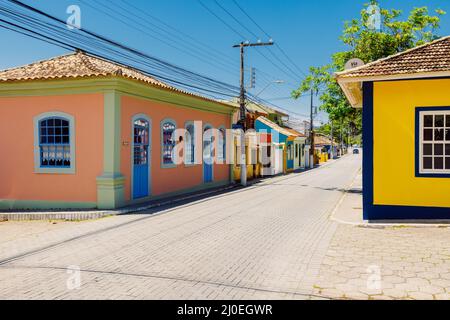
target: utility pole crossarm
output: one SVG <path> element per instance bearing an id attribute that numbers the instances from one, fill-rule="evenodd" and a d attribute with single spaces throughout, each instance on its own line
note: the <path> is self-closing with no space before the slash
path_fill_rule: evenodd
<path id="1" fill-rule="evenodd" d="M 270 46 L 274 45 L 274 42 L 261 43 L 261 42 L 259 43 L 243 43 L 236 45 L 233 46 L 233 48 L 245 47 L 249 47 L 266 46 Z"/>

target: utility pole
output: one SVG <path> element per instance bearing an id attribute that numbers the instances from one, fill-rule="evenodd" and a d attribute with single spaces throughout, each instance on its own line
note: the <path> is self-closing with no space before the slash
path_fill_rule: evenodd
<path id="1" fill-rule="evenodd" d="M 334 133 L 333 129 L 334 129 L 333 125 L 333 121 L 334 120 L 330 119 L 331 129 L 331 158 L 334 159 L 335 159 L 334 148 Z"/>
<path id="2" fill-rule="evenodd" d="M 341 156 L 345 155 L 344 154 L 344 142 L 343 139 L 344 141 L 343 129 L 344 131 L 343 126 L 343 119 L 341 119 L 340 137 L 341 143 Z"/>
<path id="3" fill-rule="evenodd" d="M 352 147 L 351 142 L 351 138 L 350 140 L 352 133 L 351 127 L 349 122 L 348 126 L 348 130 L 347 128 L 348 132 L 346 133 L 348 133 L 347 140 L 347 150 Z"/>
<path id="4" fill-rule="evenodd" d="M 246 118 L 246 105 L 245 98 L 246 100 L 245 79 L 245 64 L 244 60 L 245 56 L 245 48 L 248 47 L 266 46 L 270 46 L 274 45 L 274 42 L 262 43 L 263 42 L 253 43 L 245 42 L 241 42 L 240 44 L 232 46 L 235 48 L 240 48 L 240 95 L 239 99 L 240 109 L 240 124 L 244 133 L 243 137 L 241 137 L 241 141 L 243 150 L 241 157 L 241 165 L 240 163 L 241 171 L 241 185 L 245 187 L 247 184 L 247 175 L 246 152 L 245 143 L 246 145 L 245 132 L 247 131 Z"/>
<path id="5" fill-rule="evenodd" d="M 315 152 L 314 133 L 314 108 L 313 104 L 314 96 L 314 91 L 315 90 L 311 89 L 311 96 L 310 123 L 310 140 L 311 144 L 310 149 L 310 168 L 314 168 L 314 156 Z"/>

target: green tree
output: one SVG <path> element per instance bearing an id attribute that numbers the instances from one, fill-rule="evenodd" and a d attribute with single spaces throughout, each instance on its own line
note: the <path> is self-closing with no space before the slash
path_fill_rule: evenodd
<path id="1" fill-rule="evenodd" d="M 343 32 L 340 40 L 349 47 L 347 51 L 339 52 L 332 55 L 330 64 L 319 67 L 311 67 L 309 75 L 302 81 L 298 89 L 292 92 L 293 98 L 298 99 L 304 94 L 312 91 L 316 93 L 320 92 L 321 109 L 329 113 L 330 121 L 334 121 L 337 134 L 346 127 L 351 129 L 351 136 L 357 136 L 361 134 L 362 120 L 362 111 L 351 107 L 334 77 L 334 72 L 343 71 L 346 62 L 353 58 L 358 58 L 368 63 L 414 47 L 439 38 L 436 32 L 440 26 L 441 16 L 446 13 L 440 9 L 435 10 L 435 14 L 431 15 L 427 7 L 414 8 L 405 20 L 402 16 L 402 11 L 394 9 L 381 9 L 377 0 L 364 5 L 360 18 L 345 22 Z M 368 10 L 376 6 L 380 8 L 381 30 L 374 30 L 369 23 L 373 13 Z"/>

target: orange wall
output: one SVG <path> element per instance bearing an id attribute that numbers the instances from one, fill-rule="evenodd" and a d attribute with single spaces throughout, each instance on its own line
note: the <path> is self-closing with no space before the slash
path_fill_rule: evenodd
<path id="1" fill-rule="evenodd" d="M 97 196 L 96 177 L 102 175 L 103 161 L 103 94 L 87 94 L 82 95 L 45 96 L 29 97 L 0 98 L 0 199 L 59 201 L 76 202 L 97 202 Z M 49 174 L 34 174 L 34 117 L 42 113 L 55 111 L 67 113 L 75 117 L 76 128 L 76 175 Z"/>
<path id="2" fill-rule="evenodd" d="M 161 139 L 160 124 L 162 120 L 169 118 L 176 121 L 178 128 L 184 128 L 186 121 L 203 121 L 204 124 L 208 123 L 218 129 L 221 125 L 229 129 L 231 120 L 230 116 L 200 111 L 174 106 L 170 106 L 147 100 L 126 96 L 122 96 L 122 142 L 128 142 L 128 146 L 122 143 L 121 158 L 121 172 L 126 177 L 125 192 L 126 201 L 131 199 L 131 170 L 132 166 L 131 157 L 131 153 L 132 143 L 131 139 L 132 129 L 132 117 L 138 114 L 145 114 L 152 120 L 151 141 L 151 179 L 152 183 L 151 190 L 152 195 L 156 196 L 189 188 L 198 186 L 203 183 L 203 165 L 198 165 L 191 167 L 187 167 L 183 164 L 175 168 L 165 169 L 161 168 Z M 229 180 L 229 166 L 214 164 L 214 182 L 217 182 Z"/>

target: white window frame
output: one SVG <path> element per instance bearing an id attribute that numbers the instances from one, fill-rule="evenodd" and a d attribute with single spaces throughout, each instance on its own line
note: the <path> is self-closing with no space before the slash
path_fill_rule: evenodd
<path id="1" fill-rule="evenodd" d="M 450 156 L 445 155 L 445 145 L 450 143 L 450 141 L 445 141 L 446 130 L 450 128 L 445 126 L 446 124 L 446 115 L 450 116 L 450 110 L 432 110 L 428 111 L 419 111 L 419 168 L 419 174 L 428 175 L 426 174 L 437 175 L 450 175 L 450 169 L 445 169 L 446 158 Z M 424 144 L 433 144 L 433 155 L 431 156 L 433 160 L 433 168 L 434 166 L 434 159 L 437 155 L 434 155 L 434 144 L 443 144 L 444 152 L 443 159 L 444 157 L 444 169 L 424 169 L 424 157 L 426 157 L 423 152 Z M 435 141 L 435 137 L 434 132 L 437 127 L 435 127 L 435 121 L 433 116 L 433 141 L 424 141 L 424 129 L 429 128 L 424 126 L 424 117 L 428 115 L 434 116 L 439 115 L 444 115 L 444 140 L 440 141 Z"/>
<path id="2" fill-rule="evenodd" d="M 227 131 L 225 127 L 226 126 L 221 126 L 217 129 L 218 134 L 217 145 L 217 153 L 218 161 L 220 162 L 224 162 L 226 161 L 227 143 Z"/>
<path id="3" fill-rule="evenodd" d="M 71 115 L 66 113 L 60 112 L 46 112 L 39 115 L 33 118 L 34 124 L 34 169 L 35 173 L 40 174 L 75 174 L 76 170 L 75 129 L 75 118 Z M 71 163 L 70 167 L 66 168 L 47 168 L 41 167 L 40 137 L 40 127 L 39 125 L 41 121 L 47 118 L 52 118 L 54 117 L 62 118 L 69 121 L 69 137 L 70 149 Z"/>
<path id="4" fill-rule="evenodd" d="M 172 159 L 172 163 L 168 164 L 164 163 L 164 132 L 163 128 L 164 124 L 168 123 L 172 124 L 175 128 L 173 134 L 173 139 L 176 139 L 175 136 L 177 132 L 177 125 L 176 121 L 170 118 L 165 118 L 167 119 L 163 119 L 160 123 L 160 141 L 161 155 L 160 160 L 161 164 L 161 168 L 166 169 L 176 168 L 177 167 L 176 160 L 175 158 Z"/>
<path id="5" fill-rule="evenodd" d="M 185 150 L 184 154 L 185 164 L 187 166 L 193 166 L 197 164 L 197 150 L 196 127 L 194 121 L 189 121 L 185 123 Z M 188 140 L 187 138 L 189 133 L 188 128 L 190 125 L 193 129 L 193 133 L 192 133 L 190 138 L 193 145 L 193 162 L 192 159 L 188 159 L 188 155 L 187 150 L 188 146 L 187 145 Z"/>

